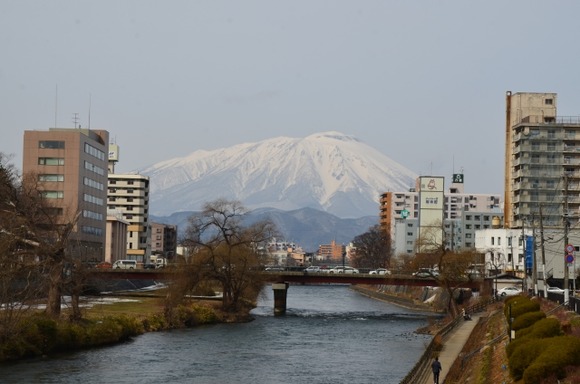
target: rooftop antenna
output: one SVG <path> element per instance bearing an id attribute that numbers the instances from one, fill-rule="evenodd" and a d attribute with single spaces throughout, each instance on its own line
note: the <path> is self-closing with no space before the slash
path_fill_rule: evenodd
<path id="1" fill-rule="evenodd" d="M 89 92 L 89 100 L 88 117 L 88 128 L 90 131 L 91 125 L 91 95 Z"/>
<path id="2" fill-rule="evenodd" d="M 72 121 L 73 119 L 74 128 L 80 128 L 80 125 L 78 123 L 79 119 L 78 114 L 79 116 L 79 113 L 75 113 L 77 112 L 73 113 L 73 117 Z"/>

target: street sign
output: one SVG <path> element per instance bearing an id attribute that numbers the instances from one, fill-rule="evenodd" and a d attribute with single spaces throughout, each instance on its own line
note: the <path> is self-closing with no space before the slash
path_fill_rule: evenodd
<path id="1" fill-rule="evenodd" d="M 569 263 L 573 263 L 574 261 L 574 256 L 570 254 L 566 255 L 566 262 Z"/>
<path id="2" fill-rule="evenodd" d="M 568 254 L 572 254 L 574 251 L 575 250 L 573 245 L 572 244 L 568 244 L 567 246 L 566 244 L 566 253 Z"/>

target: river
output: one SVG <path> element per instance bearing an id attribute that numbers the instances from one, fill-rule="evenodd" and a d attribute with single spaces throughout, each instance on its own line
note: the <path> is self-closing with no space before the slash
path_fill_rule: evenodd
<path id="1" fill-rule="evenodd" d="M 290 286 L 288 292 L 287 315 L 274 318 L 272 291 L 268 286 L 252 313 L 255 318 L 252 322 L 240 324 L 222 324 L 172 331 L 148 333 L 123 344 L 45 358 L 0 365 L 0 383 L 65 383 L 101 384 L 132 383 L 257 384 L 307 383 L 312 384 L 361 383 L 399 383 L 418 360 L 430 340 L 430 336 L 415 334 L 415 330 L 427 324 L 430 314 L 409 310 L 363 296 L 345 286 Z"/>

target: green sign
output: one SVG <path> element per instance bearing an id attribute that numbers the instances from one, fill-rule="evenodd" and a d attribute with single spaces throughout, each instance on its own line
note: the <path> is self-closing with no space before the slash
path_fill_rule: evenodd
<path id="1" fill-rule="evenodd" d="M 462 174 L 453 174 L 453 183 L 459 183 L 463 184 L 464 182 L 464 175 Z"/>
<path id="2" fill-rule="evenodd" d="M 404 208 L 401 212 L 401 218 L 406 219 L 409 215 L 409 211 L 405 209 Z"/>

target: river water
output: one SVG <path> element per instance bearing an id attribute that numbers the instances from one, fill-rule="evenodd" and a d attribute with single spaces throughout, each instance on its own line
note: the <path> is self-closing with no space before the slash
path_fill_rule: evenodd
<path id="1" fill-rule="evenodd" d="M 245 324 L 221 324 L 188 329 L 144 334 L 127 343 L 109 347 L 71 353 L 53 357 L 0 365 L 0 383 L 72 383 L 95 384 L 132 383 L 257 384 L 307 383 L 311 384 L 364 383 L 399 383 L 418 360 L 430 340 L 430 336 L 415 334 L 415 330 L 427 324 L 430 314 L 409 310 L 363 296 L 345 286 L 330 286 L 290 286 L 288 291 L 287 314 L 282 317 L 273 317 L 273 292 L 268 286 L 253 313 L 255 320 Z"/>

